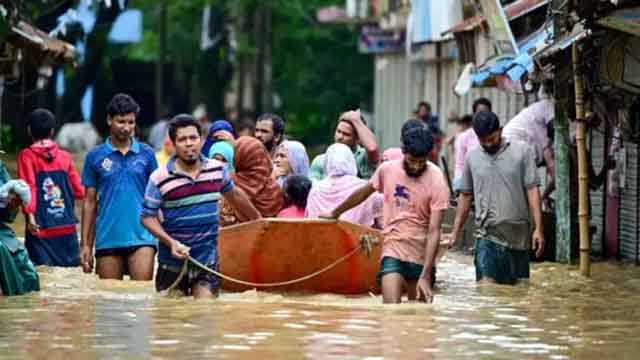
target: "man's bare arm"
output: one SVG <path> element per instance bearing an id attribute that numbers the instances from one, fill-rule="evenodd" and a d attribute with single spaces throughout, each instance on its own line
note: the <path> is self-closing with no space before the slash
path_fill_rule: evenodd
<path id="1" fill-rule="evenodd" d="M 376 191 L 371 184 L 367 183 L 367 184 L 358 189 L 353 193 L 331 212 L 328 216 L 330 218 L 337 219 L 345 212 L 349 210 L 363 202 Z"/>
<path id="2" fill-rule="evenodd" d="M 249 200 L 244 193 L 237 187 L 232 190 L 228 192 L 223 194 L 224 199 L 232 206 L 234 210 L 238 212 L 239 218 L 246 220 L 253 220 L 260 219 L 262 216 Z"/>
<path id="3" fill-rule="evenodd" d="M 346 113 L 343 117 L 351 123 L 354 127 L 360 141 L 364 149 L 366 150 L 368 159 L 370 164 L 377 164 L 380 160 L 380 153 L 378 144 L 374 134 L 364 123 L 361 118 L 361 115 L 359 110 Z"/>
<path id="4" fill-rule="evenodd" d="M 423 276 L 431 277 L 431 270 L 435 264 L 436 255 L 437 255 L 441 237 L 441 229 L 444 216 L 444 209 L 439 211 L 432 211 L 427 236 L 427 245 L 425 248 L 425 256 L 423 272 Z"/>
<path id="5" fill-rule="evenodd" d="M 450 246 L 452 246 L 457 242 L 463 227 L 469 214 L 471 208 L 471 204 L 473 197 L 473 195 L 469 193 L 460 193 L 458 203 L 454 225 L 452 231 L 452 242 Z"/>
<path id="6" fill-rule="evenodd" d="M 85 246 L 88 247 L 93 248 L 95 240 L 95 229 L 97 210 L 97 197 L 96 188 L 86 188 L 86 196 L 82 204 L 81 236 L 81 247 Z"/>

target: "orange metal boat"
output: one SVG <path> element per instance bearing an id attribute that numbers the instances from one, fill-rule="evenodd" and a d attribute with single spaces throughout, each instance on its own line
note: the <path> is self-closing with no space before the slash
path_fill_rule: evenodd
<path id="1" fill-rule="evenodd" d="M 322 292 L 344 294 L 363 294 L 376 289 L 376 276 L 378 271 L 382 237 L 378 230 L 346 222 L 315 219 L 283 219 L 269 218 L 223 228 L 220 232 L 218 246 L 220 257 L 220 269 L 222 273 L 233 278 L 254 283 L 273 283 L 298 279 L 323 269 L 359 246 L 362 236 L 369 235 L 376 240 L 369 257 L 364 251 L 359 251 L 330 270 L 310 279 L 291 285 L 265 289 L 281 291 Z M 243 291 L 253 288 L 224 280 L 221 287 L 228 291 Z"/>

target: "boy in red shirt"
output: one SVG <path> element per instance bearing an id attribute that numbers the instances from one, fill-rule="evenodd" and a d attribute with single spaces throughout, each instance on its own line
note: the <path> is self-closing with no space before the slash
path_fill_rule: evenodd
<path id="1" fill-rule="evenodd" d="M 28 184 L 32 194 L 30 203 L 22 208 L 27 220 L 27 229 L 25 233 L 25 246 L 34 265 L 72 267 L 79 266 L 79 245 L 76 226 L 78 222 L 74 211 L 76 199 L 84 199 L 85 191 L 70 154 L 59 148 L 52 138 L 56 124 L 55 116 L 47 109 L 36 109 L 30 115 L 28 121 L 28 131 L 33 141 L 32 145 L 20 152 L 18 156 L 18 176 Z"/>

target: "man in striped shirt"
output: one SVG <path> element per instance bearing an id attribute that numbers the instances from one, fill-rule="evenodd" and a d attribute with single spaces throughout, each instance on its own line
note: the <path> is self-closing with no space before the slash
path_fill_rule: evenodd
<path id="1" fill-rule="evenodd" d="M 189 115 L 177 115 L 168 125 L 169 136 L 175 147 L 175 156 L 170 159 L 166 166 L 158 169 L 152 173 L 146 190 L 141 219 L 142 223 L 160 242 L 158 257 L 159 266 L 156 275 L 156 290 L 161 291 L 167 289 L 177 280 L 184 261 L 190 256 L 199 262 L 213 269 L 218 269 L 217 239 L 218 235 L 218 201 L 221 195 L 240 213 L 252 220 L 260 217 L 259 213 L 240 190 L 235 187 L 224 164 L 216 160 L 204 158 L 200 153 L 202 145 L 201 130 L 195 119 Z M 220 280 L 214 275 L 202 270 L 190 263 L 187 271 L 176 287 L 186 295 L 192 295 L 196 298 L 210 298 L 216 296 Z"/>

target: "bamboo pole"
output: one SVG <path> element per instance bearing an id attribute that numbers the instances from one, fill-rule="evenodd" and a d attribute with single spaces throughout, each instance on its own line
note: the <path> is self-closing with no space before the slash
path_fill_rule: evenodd
<path id="1" fill-rule="evenodd" d="M 584 88 L 582 72 L 580 64 L 580 52 L 577 43 L 573 43 L 572 54 L 575 92 L 576 115 L 577 125 L 576 138 L 578 158 L 578 173 L 579 207 L 578 212 L 580 236 L 580 271 L 583 276 L 590 277 L 590 243 L 588 218 L 589 214 L 588 201 L 588 178 L 587 161 L 585 139 L 586 130 L 584 100 Z"/>

